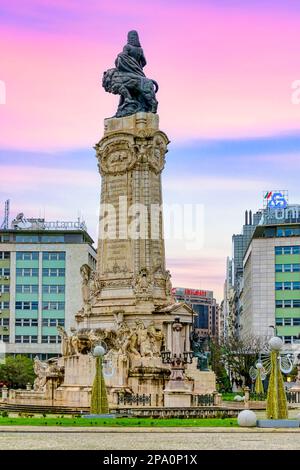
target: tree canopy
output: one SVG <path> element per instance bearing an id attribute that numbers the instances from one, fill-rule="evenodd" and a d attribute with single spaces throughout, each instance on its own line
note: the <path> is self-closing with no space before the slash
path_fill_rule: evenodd
<path id="1" fill-rule="evenodd" d="M 33 366 L 33 361 L 27 357 L 22 355 L 15 356 L 17 357 L 9 356 L 6 357 L 5 363 L 0 364 L 0 382 L 7 384 L 8 387 L 15 388 L 25 388 L 27 383 L 33 384 L 35 377 Z"/>

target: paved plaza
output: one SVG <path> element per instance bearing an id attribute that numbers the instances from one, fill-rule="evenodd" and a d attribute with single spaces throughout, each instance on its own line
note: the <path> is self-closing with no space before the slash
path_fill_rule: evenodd
<path id="1" fill-rule="evenodd" d="M 183 428 L 137 429 L 125 428 L 119 429 L 111 428 L 101 429 L 53 428 L 49 429 L 42 427 L 28 428 L 0 427 L 0 448 L 10 450 L 20 449 L 49 450 L 167 450 L 224 450 L 228 449 L 255 450 L 300 450 L 300 430 L 292 429 L 284 431 L 280 430 L 257 430 L 234 428 L 229 429 L 211 428 Z"/>

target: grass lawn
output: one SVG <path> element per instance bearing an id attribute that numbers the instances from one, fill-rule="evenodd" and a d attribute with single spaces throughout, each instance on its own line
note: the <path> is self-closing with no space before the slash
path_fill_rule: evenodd
<path id="1" fill-rule="evenodd" d="M 36 416 L 30 417 L 9 417 L 0 417 L 0 426 L 4 425 L 7 426 L 13 425 L 24 426 L 62 426 L 91 427 L 95 426 L 102 427 L 108 426 L 119 427 L 125 426 L 134 427 L 175 427 L 179 426 L 192 427 L 226 427 L 237 426 L 237 418 L 227 418 L 221 419 L 217 418 L 199 419 L 162 419 L 140 418 L 111 418 L 87 419 L 80 417 L 62 417 L 50 415 L 45 417 L 40 417 Z"/>
<path id="2" fill-rule="evenodd" d="M 243 392 L 229 392 L 225 393 L 222 393 L 222 400 L 225 401 L 234 401 L 234 397 L 237 395 L 242 396 L 244 396 Z"/>

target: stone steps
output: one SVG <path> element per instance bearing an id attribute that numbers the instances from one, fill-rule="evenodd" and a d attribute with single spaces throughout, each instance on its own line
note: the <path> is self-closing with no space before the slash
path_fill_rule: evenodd
<path id="1" fill-rule="evenodd" d="M 0 406 L 0 414 L 2 411 L 13 412 L 18 412 L 40 414 L 81 414 L 81 412 L 86 413 L 90 411 L 89 408 L 81 408 L 61 406 L 33 405 L 20 404 L 16 404 L 10 403 L 11 404 L 2 403 Z"/>

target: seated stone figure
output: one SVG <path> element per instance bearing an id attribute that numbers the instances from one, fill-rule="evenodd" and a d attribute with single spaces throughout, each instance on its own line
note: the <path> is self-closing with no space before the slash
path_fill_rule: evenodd
<path id="1" fill-rule="evenodd" d="M 191 348 L 193 352 L 193 356 L 197 358 L 197 368 L 201 371 L 209 371 L 208 360 L 209 352 L 205 351 L 204 344 L 206 342 L 206 338 L 202 337 L 197 334 L 195 330 L 192 330 L 190 337 L 191 347 Z"/>
<path id="2" fill-rule="evenodd" d="M 121 117 L 133 114 L 137 112 L 149 112 L 156 113 L 158 103 L 155 94 L 158 90 L 158 86 L 155 81 L 147 78 L 143 72 L 143 68 L 146 64 L 146 60 L 136 31 L 129 31 L 127 43 L 124 47 L 122 52 L 117 57 L 115 63 L 116 68 L 107 70 L 103 76 L 102 85 L 107 92 L 120 95 L 120 100 L 117 112 L 115 117 Z"/>

